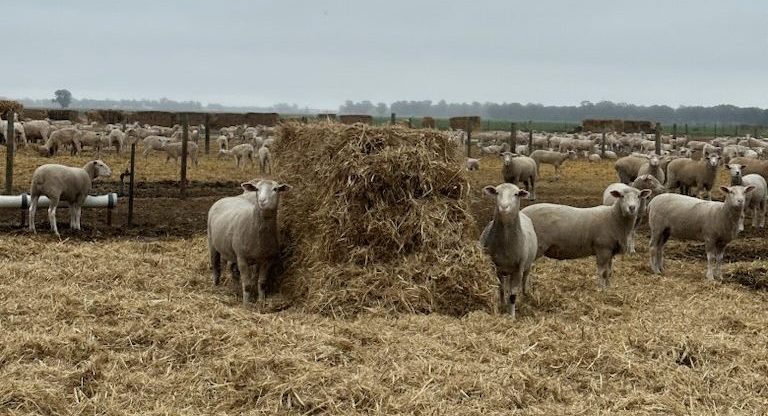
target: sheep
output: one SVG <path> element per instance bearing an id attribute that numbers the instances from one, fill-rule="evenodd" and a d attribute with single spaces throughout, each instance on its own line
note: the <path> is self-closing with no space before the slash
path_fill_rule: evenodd
<path id="1" fill-rule="evenodd" d="M 466 169 L 469 171 L 475 170 L 479 170 L 480 168 L 480 161 L 477 159 L 471 158 L 467 158 L 466 163 Z"/>
<path id="2" fill-rule="evenodd" d="M 509 146 L 506 142 L 501 145 L 494 145 L 482 147 L 480 147 L 480 152 L 484 154 L 498 154 L 506 152 L 509 152 Z"/>
<path id="3" fill-rule="evenodd" d="M 536 150 L 531 153 L 530 158 L 536 162 L 537 172 L 543 164 L 550 164 L 554 166 L 555 172 L 555 178 L 559 179 L 561 165 L 568 159 L 575 160 L 577 156 L 575 152 L 571 150 L 565 153 L 561 153 L 556 151 L 542 150 Z"/>
<path id="4" fill-rule="evenodd" d="M 168 137 L 155 135 L 151 135 L 145 137 L 142 141 L 142 146 L 143 150 L 142 154 L 145 159 L 147 159 L 149 154 L 152 150 L 159 151 L 164 151 L 163 146 L 164 143 L 170 143 L 170 139 Z"/>
<path id="5" fill-rule="evenodd" d="M 579 208 L 563 205 L 544 203 L 529 206 L 520 211 L 532 220 L 538 241 L 538 257 L 544 256 L 555 259 L 573 259 L 596 255 L 598 274 L 598 286 L 607 287 L 610 283 L 613 257 L 617 254 L 625 252 L 628 238 L 634 226 L 639 211 L 640 199 L 650 196 L 651 190 L 639 190 L 630 187 L 624 190 L 614 190 L 609 193 L 618 200 L 611 206 L 599 206 L 587 208 Z"/>
<path id="6" fill-rule="evenodd" d="M 93 131 L 81 131 L 80 134 L 79 139 L 81 147 L 86 146 L 92 147 L 94 150 L 99 151 L 101 148 L 102 143 L 101 136 L 97 133 Z"/>
<path id="7" fill-rule="evenodd" d="M 60 200 L 69 202 L 70 213 L 70 227 L 75 230 L 81 230 L 80 218 L 82 206 L 92 186 L 92 181 L 99 177 L 111 177 L 111 169 L 101 160 L 88 161 L 82 168 L 71 167 L 55 164 L 46 164 L 39 167 L 33 173 L 30 189 L 29 228 L 31 232 L 36 233 L 35 224 L 35 218 L 39 197 L 44 196 L 48 197 L 50 201 L 48 216 L 52 231 L 59 237 L 56 219 L 56 209 Z"/>
<path id="8" fill-rule="evenodd" d="M 515 153 L 523 155 L 529 155 L 529 146 L 527 145 L 516 145 L 515 148 Z"/>
<path id="9" fill-rule="evenodd" d="M 291 186 L 268 180 L 254 180 L 240 184 L 245 192 L 238 196 L 222 198 L 213 204 L 208 213 L 207 229 L 209 254 L 211 263 L 213 285 L 218 285 L 220 281 L 222 260 L 233 264 L 232 270 L 233 280 L 240 280 L 242 290 L 243 304 L 247 305 L 254 302 L 254 288 L 256 292 L 256 300 L 261 304 L 266 300 L 264 287 L 271 264 L 278 258 L 280 252 L 277 216 L 280 194 L 290 191 Z M 257 275 L 259 280 L 254 281 Z"/>
<path id="10" fill-rule="evenodd" d="M 639 176 L 639 170 L 644 164 L 648 162 L 649 158 L 647 155 L 636 153 L 620 158 L 614 163 L 614 169 L 616 170 L 620 183 L 629 184 Z"/>
<path id="11" fill-rule="evenodd" d="M 502 170 L 502 177 L 506 183 L 519 184 L 517 183 L 524 182 L 527 189 L 530 194 L 530 199 L 535 201 L 535 182 L 538 176 L 537 169 L 537 163 L 531 158 L 526 156 L 522 156 L 509 152 L 505 152 L 500 155 L 503 161 Z"/>
<path id="12" fill-rule="evenodd" d="M 720 268 L 725 248 L 730 241 L 736 237 L 739 231 L 739 224 L 744 208 L 746 195 L 755 189 L 752 185 L 745 187 L 741 186 L 721 187 L 726 196 L 724 202 L 714 201 L 705 201 L 685 195 L 665 194 L 656 197 L 649 203 L 649 222 L 651 235 L 650 244 L 650 266 L 653 273 L 660 274 L 664 272 L 663 257 L 663 247 L 671 237 L 683 240 L 704 241 L 707 255 L 707 278 L 713 280 L 721 274 Z"/>
<path id="13" fill-rule="evenodd" d="M 115 147 L 117 153 L 120 153 L 125 141 L 125 133 L 121 131 L 121 130 L 117 128 L 113 128 L 107 136 L 108 147 Z"/>
<path id="14" fill-rule="evenodd" d="M 698 195 L 702 189 L 706 191 L 707 199 L 711 201 L 711 190 L 715 183 L 716 179 L 717 167 L 719 164 L 720 156 L 715 153 L 709 153 L 704 159 L 697 161 L 691 159 L 685 158 L 676 159 L 670 162 L 667 167 L 667 176 L 666 187 L 671 190 L 679 188 L 681 193 L 688 196 L 694 186 Z"/>
<path id="15" fill-rule="evenodd" d="M 24 124 L 17 121 L 17 120 L 13 123 L 14 125 L 14 138 L 17 140 L 15 141 L 21 143 L 25 147 L 28 145 L 27 136 L 25 132 Z M 0 120 L 0 134 L 6 141 L 8 140 L 7 135 L 9 122 L 5 120 Z"/>
<path id="16" fill-rule="evenodd" d="M 658 156 L 653 154 L 649 156 L 648 161 L 639 168 L 638 172 L 638 176 L 642 175 L 649 174 L 653 176 L 659 180 L 659 182 L 664 183 L 665 181 L 665 173 L 663 169 L 660 165 L 660 160 Z"/>
<path id="17" fill-rule="evenodd" d="M 749 174 L 759 174 L 764 178 L 768 178 L 768 160 L 761 160 L 743 157 L 733 158 L 730 162 L 736 164 L 744 165 L 744 168 L 742 168 L 742 174 L 746 175 Z"/>
<path id="18" fill-rule="evenodd" d="M 260 164 L 260 172 L 263 174 L 271 173 L 272 158 L 271 153 L 269 149 L 266 145 L 263 145 L 258 151 L 259 160 Z"/>
<path id="19" fill-rule="evenodd" d="M 764 228 L 765 224 L 766 209 L 766 205 L 768 201 L 768 185 L 765 179 L 761 175 L 755 174 L 742 175 L 742 170 L 745 165 L 733 164 L 726 164 L 725 167 L 729 171 L 731 178 L 731 185 L 749 186 L 750 185 L 755 186 L 755 191 L 746 194 L 745 209 L 752 209 L 752 228 Z M 744 215 L 742 215 L 739 225 L 739 231 L 744 231 Z"/>
<path id="20" fill-rule="evenodd" d="M 604 158 L 610 160 L 617 160 L 617 155 L 614 151 L 606 150 L 603 155 Z"/>
<path id="21" fill-rule="evenodd" d="M 30 121 L 24 122 L 24 124 L 27 140 L 33 142 L 37 142 L 39 141 L 43 143 L 47 142 L 48 137 L 52 131 L 51 124 L 44 120 L 32 120 Z"/>
<path id="22" fill-rule="evenodd" d="M 601 161 L 601 159 L 600 155 L 596 154 L 590 154 L 588 157 L 588 161 L 591 163 L 596 163 Z"/>
<path id="23" fill-rule="evenodd" d="M 500 284 L 500 309 L 510 314 L 514 318 L 517 292 L 521 287 L 523 293 L 527 293 L 527 282 L 531 267 L 536 258 L 538 242 L 532 221 L 524 214 L 520 213 L 520 200 L 528 197 L 529 193 L 512 184 L 504 183 L 497 186 L 486 186 L 483 190 L 485 195 L 495 200 L 494 219 L 487 224 L 480 238 L 480 243 L 484 250 L 491 258 L 495 265 Z"/>
<path id="24" fill-rule="evenodd" d="M 273 138 L 268 138 L 263 140 L 262 147 L 270 147 L 274 145 L 275 141 L 275 139 Z"/>
<path id="25" fill-rule="evenodd" d="M 166 164 L 169 160 L 174 159 L 174 163 L 178 163 L 178 159 L 182 156 L 182 142 L 161 142 L 161 150 L 166 153 Z M 198 146 L 193 142 L 187 142 L 187 158 L 192 160 L 195 166 L 198 166 Z"/>
<path id="26" fill-rule="evenodd" d="M 41 146 L 40 149 L 41 155 L 45 150 L 51 156 L 55 155 L 58 151 L 59 148 L 67 145 L 71 146 L 71 153 L 74 155 L 81 151 L 80 135 L 81 135 L 80 131 L 73 127 L 67 127 L 51 132 L 45 145 Z"/>
<path id="27" fill-rule="evenodd" d="M 647 189 L 640 186 L 645 186 L 645 181 L 653 182 L 663 189 L 657 179 L 651 175 L 642 175 L 636 179 L 632 186 L 620 183 L 615 183 L 608 185 L 603 194 L 603 205 L 608 206 L 612 206 L 618 198 L 612 193 L 615 191 L 624 192 L 629 188 L 634 188 L 640 190 Z M 626 249 L 628 254 L 636 254 L 634 240 L 635 242 L 635 232 L 646 212 L 647 208 L 647 201 L 650 194 L 646 197 L 641 197 L 638 208 L 635 222 L 630 232 L 627 237 Z M 639 186 L 634 186 L 636 182 Z M 655 190 L 651 188 L 651 193 Z"/>
<path id="28" fill-rule="evenodd" d="M 225 135 L 220 135 L 216 140 L 217 143 L 219 147 L 219 150 L 228 150 L 229 148 L 228 141 L 228 137 Z"/>
<path id="29" fill-rule="evenodd" d="M 241 160 L 244 168 L 245 164 L 246 157 L 250 162 L 252 167 L 254 163 L 253 158 L 255 152 L 254 147 L 248 143 L 245 143 L 235 146 L 230 150 L 221 149 L 219 152 L 219 156 L 227 156 L 231 155 L 235 157 L 236 167 L 241 167 Z"/>

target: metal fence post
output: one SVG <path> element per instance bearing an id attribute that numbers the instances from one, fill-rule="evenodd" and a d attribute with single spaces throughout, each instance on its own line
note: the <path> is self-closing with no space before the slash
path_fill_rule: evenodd
<path id="1" fill-rule="evenodd" d="M 210 148 L 210 114 L 206 112 L 204 121 L 205 135 L 205 144 L 204 142 L 205 150 L 205 154 L 209 154 Z"/>
<path id="2" fill-rule="evenodd" d="M 182 133 L 181 163 L 181 172 L 180 191 L 182 199 L 186 198 L 187 178 L 187 163 L 188 141 L 188 117 L 186 113 L 181 113 Z"/>
<path id="3" fill-rule="evenodd" d="M 661 129 L 662 131 L 661 123 L 657 122 L 656 124 L 655 139 L 655 152 L 657 155 L 661 155 Z"/>
<path id="4" fill-rule="evenodd" d="M 471 138 L 472 128 L 471 124 L 469 120 L 466 120 L 466 126 L 465 124 L 466 129 L 467 139 L 466 146 L 467 158 L 471 158 Z"/>
<path id="5" fill-rule="evenodd" d="M 128 196 L 128 219 L 127 223 L 129 226 L 133 225 L 134 197 L 134 192 L 135 170 L 135 159 L 136 143 L 131 143 L 130 169 L 130 180 Z"/>
<path id="6" fill-rule="evenodd" d="M 14 122 L 15 114 L 13 110 L 8 110 L 5 115 L 7 122 L 7 131 L 5 133 L 7 149 L 6 160 L 5 192 L 8 196 L 12 193 L 13 177 L 13 169 L 15 145 L 15 141 Z"/>

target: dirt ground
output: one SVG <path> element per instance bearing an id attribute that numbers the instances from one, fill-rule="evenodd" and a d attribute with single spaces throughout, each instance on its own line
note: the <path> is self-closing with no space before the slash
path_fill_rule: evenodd
<path id="1" fill-rule="evenodd" d="M 724 282 L 708 282 L 704 277 L 706 263 L 702 243 L 670 241 L 666 276 L 651 276 L 647 266 L 647 228 L 640 229 L 637 255 L 617 258 L 611 289 L 597 290 L 594 258 L 571 261 L 538 260 L 533 271 L 533 293 L 521 299 L 518 320 L 478 312 L 459 318 L 435 315 L 388 315 L 375 312 L 349 320 L 307 314 L 288 305 L 269 313 L 243 307 L 227 289 L 211 287 L 205 245 L 205 219 L 208 207 L 218 198 L 239 193 L 239 182 L 257 176 L 257 169 L 235 170 L 232 162 L 204 156 L 199 167 L 191 167 L 188 199 L 180 200 L 174 179 L 178 169 L 153 154 L 147 161 L 139 157 L 134 227 L 126 227 L 127 203 L 122 199 L 109 227 L 104 210 L 84 210 L 82 234 L 69 232 L 67 210 L 58 211 L 62 241 L 50 234 L 44 213 L 37 216 L 38 235 L 30 235 L 19 228 L 19 211 L 0 212 L 0 414 L 659 414 L 763 414 L 768 412 L 768 319 L 766 315 L 768 251 L 764 230 L 748 229 L 726 248 Z M 611 163 L 566 162 L 562 180 L 553 181 L 551 166 L 543 167 L 536 200 L 586 207 L 599 204 L 604 186 L 616 180 Z M 473 208 L 481 228 L 491 217 L 491 202 L 481 196 L 481 186 L 501 183 L 499 159 L 484 158 L 480 172 L 472 172 Z M 35 166 L 51 161 L 22 152 L 16 160 L 15 191 L 25 191 Z M 127 155 L 105 154 L 103 158 L 118 175 L 127 165 Z M 59 164 L 82 165 L 89 157 L 57 157 Z M 98 193 L 117 190 L 115 178 L 98 183 Z"/>

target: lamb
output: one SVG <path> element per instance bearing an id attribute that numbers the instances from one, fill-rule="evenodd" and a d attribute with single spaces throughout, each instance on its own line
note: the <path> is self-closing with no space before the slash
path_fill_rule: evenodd
<path id="1" fill-rule="evenodd" d="M 495 264 L 500 284 L 500 309 L 508 313 L 514 318 L 517 292 L 521 287 L 523 293 L 527 293 L 527 282 L 531 267 L 536 258 L 537 250 L 537 237 L 531 220 L 524 214 L 520 213 L 520 199 L 528 197 L 528 191 L 520 190 L 516 185 L 504 183 L 497 186 L 485 186 L 484 193 L 489 197 L 495 199 L 494 219 L 488 223 L 480 238 L 480 244 Z"/>
<path id="2" fill-rule="evenodd" d="M 481 153 L 486 154 L 498 154 L 506 152 L 510 151 L 509 150 L 509 145 L 506 143 L 504 143 L 500 145 L 494 145 L 483 147 L 480 148 Z"/>
<path id="3" fill-rule="evenodd" d="M 80 131 L 72 126 L 67 128 L 64 128 L 51 132 L 45 145 L 40 147 L 40 153 L 46 152 L 51 156 L 55 155 L 60 147 L 67 146 L 71 146 L 71 151 L 73 155 L 81 151 L 80 135 Z"/>
<path id="4" fill-rule="evenodd" d="M 650 266 L 653 273 L 660 274 L 664 272 L 663 257 L 663 248 L 670 237 L 686 240 L 704 241 L 707 255 L 707 270 L 706 277 L 711 280 L 721 275 L 720 268 L 726 245 L 738 235 L 740 218 L 743 214 L 746 196 L 755 189 L 752 185 L 745 187 L 741 186 L 721 187 L 726 196 L 724 202 L 712 201 L 705 201 L 685 195 L 665 194 L 654 198 L 649 205 L 649 223 L 651 232 L 650 249 Z"/>
<path id="5" fill-rule="evenodd" d="M 92 131 L 81 131 L 80 134 L 79 139 L 81 147 L 86 146 L 92 147 L 94 150 L 99 151 L 102 143 L 100 135 L 96 132 Z"/>
<path id="6" fill-rule="evenodd" d="M 617 160 L 617 155 L 614 151 L 606 150 L 604 153 L 603 157 L 606 159 L 613 160 Z"/>
<path id="7" fill-rule="evenodd" d="M 588 157 L 588 161 L 591 163 L 596 163 L 601 161 L 601 159 L 600 155 L 596 154 L 590 154 Z"/>
<path id="8" fill-rule="evenodd" d="M 217 143 L 219 147 L 219 150 L 228 150 L 229 148 L 228 141 L 228 137 L 225 135 L 220 135 L 216 140 Z"/>
<path id="9" fill-rule="evenodd" d="M 33 173 L 30 190 L 29 227 L 30 232 L 36 232 L 35 225 L 35 216 L 40 195 L 49 197 L 50 203 L 48 210 L 48 215 L 52 231 L 59 237 L 56 219 L 56 209 L 60 200 L 69 202 L 70 213 L 70 225 L 73 230 L 81 230 L 80 221 L 82 206 L 91 188 L 93 180 L 99 177 L 111 177 L 111 169 L 101 160 L 88 161 L 82 168 L 71 167 L 55 164 L 46 164 L 39 167 Z"/>
<path id="10" fill-rule="evenodd" d="M 143 155 L 146 160 L 151 150 L 159 151 L 163 151 L 163 143 L 170 143 L 170 139 L 163 136 L 151 135 L 145 137 L 142 141 Z"/>
<path id="11" fill-rule="evenodd" d="M 615 190 L 623 193 L 630 188 L 641 190 L 646 189 L 639 187 L 645 185 L 645 181 L 649 181 L 648 178 L 661 186 L 659 182 L 652 175 L 642 175 L 636 179 L 635 183 L 638 183 L 639 186 L 632 185 L 632 186 L 620 183 L 615 183 L 608 185 L 603 194 L 603 205 L 608 206 L 612 206 L 618 198 L 613 194 Z M 647 201 L 650 194 L 645 197 L 641 197 L 635 222 L 630 232 L 627 237 L 627 242 L 626 246 L 628 254 L 634 254 L 636 253 L 634 241 L 635 241 L 635 232 L 646 212 L 647 208 Z"/>
<path id="12" fill-rule="evenodd" d="M 182 154 L 182 142 L 163 142 L 161 145 L 161 149 L 166 152 L 166 163 L 172 158 L 176 164 L 177 163 Z M 196 167 L 198 165 L 198 146 L 193 142 L 187 142 L 187 158 L 191 159 Z"/>
<path id="13" fill-rule="evenodd" d="M 28 145 L 27 138 L 25 131 L 24 124 L 17 121 L 14 122 L 14 138 L 25 147 Z M 8 140 L 7 136 L 8 128 L 9 123 L 5 120 L 0 120 L 0 135 L 6 140 Z"/>
<path id="14" fill-rule="evenodd" d="M 689 195 L 694 186 L 699 194 L 702 189 L 706 191 L 708 200 L 711 200 L 711 190 L 715 183 L 716 179 L 717 168 L 720 158 L 719 154 L 713 153 L 709 153 L 704 159 L 697 161 L 691 159 L 685 158 L 676 159 L 670 162 L 667 167 L 667 178 L 666 185 L 669 190 L 679 188 L 682 194 Z"/>
<path id="15" fill-rule="evenodd" d="M 614 167 L 621 183 L 629 184 L 635 180 L 639 174 L 640 168 L 649 160 L 648 156 L 641 154 L 634 154 L 620 158 L 615 162 Z"/>
<path id="16" fill-rule="evenodd" d="M 509 152 L 505 152 L 500 155 L 503 160 L 502 171 L 502 177 L 506 183 L 519 184 L 517 183 L 524 182 L 527 189 L 530 194 L 530 199 L 535 201 L 535 182 L 538 176 L 537 169 L 537 163 L 531 158 L 526 156 L 522 156 Z"/>
<path id="17" fill-rule="evenodd" d="M 114 128 L 109 133 L 107 137 L 109 147 L 115 146 L 117 153 L 120 153 L 125 141 L 125 134 L 120 129 Z"/>
<path id="18" fill-rule="evenodd" d="M 556 151 L 540 150 L 534 150 L 529 157 L 535 161 L 537 168 L 537 175 L 539 169 L 542 164 L 550 164 L 554 166 L 555 172 L 555 178 L 559 179 L 561 165 L 568 159 L 575 160 L 577 155 L 574 151 L 568 151 L 565 153 L 561 153 Z"/>
<path id="19" fill-rule="evenodd" d="M 271 173 L 271 169 L 272 159 L 271 153 L 269 149 L 266 144 L 259 148 L 258 153 L 260 165 L 260 171 L 262 174 Z"/>
<path id="20" fill-rule="evenodd" d="M 742 157 L 732 158 L 731 163 L 734 164 L 744 165 L 744 168 L 742 168 L 742 174 L 746 175 L 749 174 L 759 174 L 764 178 L 768 178 L 768 160 L 759 160 L 751 158 Z"/>
<path id="21" fill-rule="evenodd" d="M 254 302 L 254 288 L 256 292 L 256 300 L 261 304 L 266 300 L 264 287 L 271 264 L 279 257 L 279 234 L 277 216 L 280 194 L 290 190 L 291 186 L 268 180 L 254 180 L 240 184 L 245 192 L 239 196 L 222 198 L 213 204 L 208 213 L 207 232 L 213 285 L 218 285 L 220 281 L 222 260 L 232 264 L 233 281 L 239 280 L 242 288 L 243 303 L 246 305 Z"/>
<path id="22" fill-rule="evenodd" d="M 648 161 L 639 168 L 638 172 L 638 176 L 642 175 L 649 174 L 653 176 L 659 180 L 659 182 L 664 183 L 665 181 L 665 174 L 664 170 L 660 165 L 660 158 L 654 154 L 650 155 Z"/>
<path id="23" fill-rule="evenodd" d="M 599 206 L 587 208 L 579 208 L 563 205 L 543 203 L 529 206 L 520 211 L 532 220 L 538 241 L 538 250 L 537 257 L 544 256 L 555 259 L 573 259 L 596 255 L 598 274 L 598 286 L 608 287 L 612 269 L 613 256 L 626 251 L 627 239 L 633 228 L 639 211 L 640 199 L 648 197 L 652 191 L 629 188 L 624 190 L 614 190 L 609 193 L 618 200 L 611 206 Z"/>
<path id="24" fill-rule="evenodd" d="M 731 185 L 749 186 L 753 185 L 756 189 L 746 195 L 745 209 L 752 209 L 752 228 L 764 228 L 765 224 L 766 209 L 766 205 L 768 201 L 768 184 L 763 176 L 756 174 L 750 174 L 742 176 L 743 165 L 735 164 L 726 164 L 725 167 L 730 172 L 731 180 Z M 739 231 L 744 231 L 744 215 L 741 216 L 739 224 Z"/>
<path id="25" fill-rule="evenodd" d="M 38 142 L 46 143 L 51 132 L 53 131 L 51 125 L 47 121 L 43 120 L 33 120 L 24 122 L 24 126 L 28 142 L 29 141 L 34 142 Z"/>
<path id="26" fill-rule="evenodd" d="M 235 146 L 230 150 L 221 149 L 219 152 L 219 156 L 227 156 L 231 155 L 235 157 L 236 167 L 241 167 L 241 160 L 243 163 L 243 168 L 245 165 L 245 159 L 247 158 L 253 167 L 253 157 L 255 152 L 254 147 L 248 143 L 244 143 L 239 145 Z"/>
<path id="27" fill-rule="evenodd" d="M 477 159 L 471 158 L 467 158 L 466 163 L 466 167 L 468 171 L 477 170 L 481 169 L 480 168 L 480 161 Z"/>

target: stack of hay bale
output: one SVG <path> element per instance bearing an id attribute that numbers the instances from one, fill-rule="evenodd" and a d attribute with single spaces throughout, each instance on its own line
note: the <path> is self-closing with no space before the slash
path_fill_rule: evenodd
<path id="1" fill-rule="evenodd" d="M 17 101 L 9 100 L 0 100 L 0 116 L 4 117 L 8 111 L 13 111 L 17 114 L 22 113 L 23 109 L 23 105 Z"/>
<path id="2" fill-rule="evenodd" d="M 288 247 L 281 287 L 283 292 L 310 312 L 338 315 L 353 315 L 364 310 L 461 315 L 474 310 L 495 311 L 497 298 L 497 281 L 493 267 L 476 242 L 477 228 L 469 208 L 469 185 L 458 148 L 443 133 L 433 130 L 414 130 L 396 126 L 372 127 L 364 124 L 344 125 L 336 123 L 289 124 L 280 127 L 275 149 L 277 177 L 295 188 L 282 202 L 281 214 Z"/>

